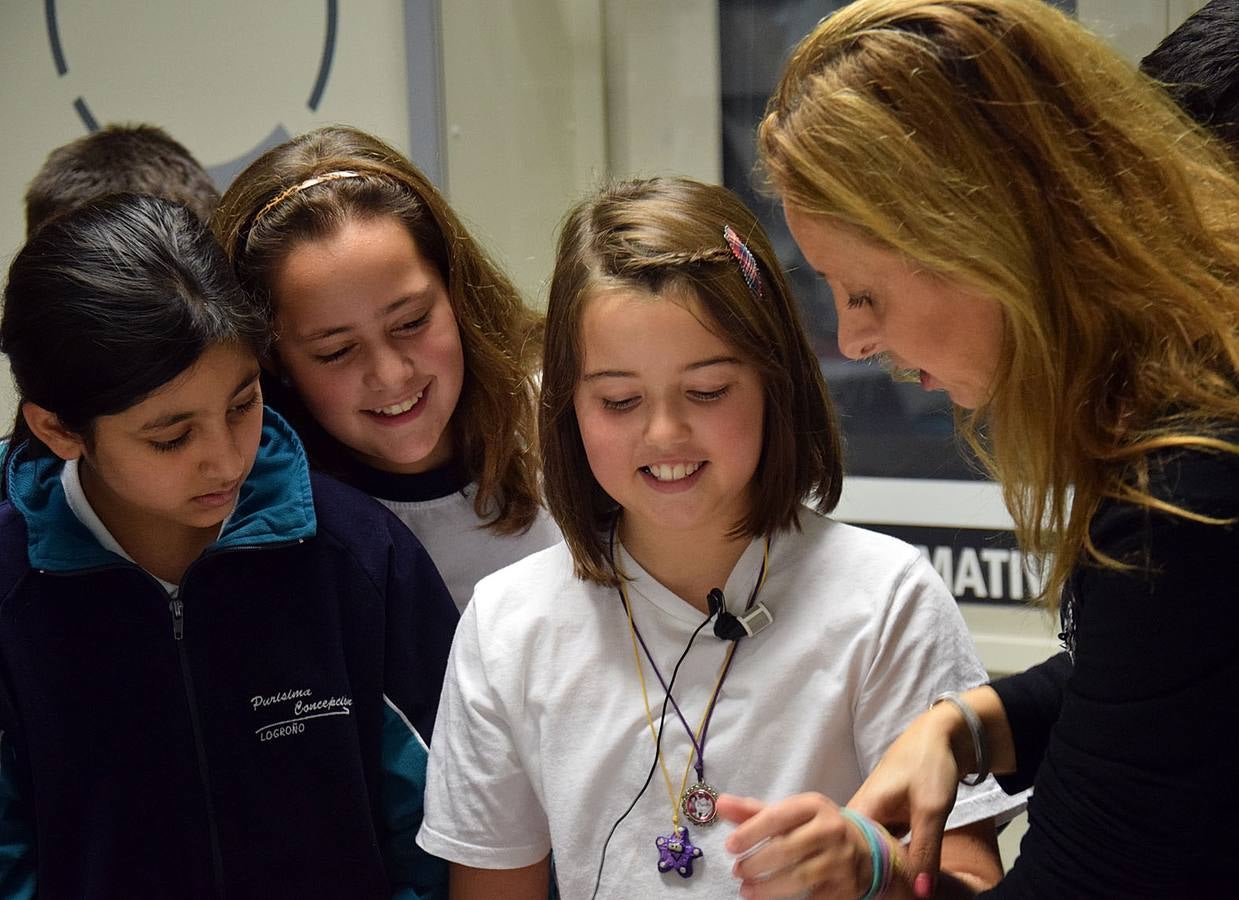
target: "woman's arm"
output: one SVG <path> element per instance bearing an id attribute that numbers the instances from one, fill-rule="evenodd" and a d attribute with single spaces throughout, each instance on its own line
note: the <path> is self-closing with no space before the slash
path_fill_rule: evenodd
<path id="1" fill-rule="evenodd" d="M 1063 652 L 1023 672 L 995 680 L 990 684 L 997 694 L 1005 713 L 1012 739 L 1013 764 L 1011 768 L 995 769 L 1000 785 L 1010 794 L 1031 786 L 1048 747 L 1050 734 L 1062 710 L 1064 691 L 1074 669 L 1069 654 Z"/>
<path id="2" fill-rule="evenodd" d="M 1013 737 L 1004 706 L 997 692 L 988 684 L 959 694 L 960 699 L 974 711 L 980 720 L 991 772 L 1001 774 L 1015 771 L 1017 762 Z M 951 750 L 959 772 L 965 775 L 976 771 L 977 763 L 971 734 L 966 721 L 960 710 L 950 703 L 939 703 L 923 715 L 928 716 L 938 715 L 940 719 L 945 716 L 944 729 L 949 736 Z"/>
<path id="3" fill-rule="evenodd" d="M 507 900 L 547 900 L 550 883 L 550 855 L 536 864 L 517 869 L 493 870 L 474 868 L 452 863 L 450 869 L 450 900 L 493 900 L 498 897 Z"/>
<path id="4" fill-rule="evenodd" d="M 983 820 L 953 829 L 944 834 L 941 849 L 941 873 L 934 895 L 940 899 L 970 897 L 997 884 L 1004 874 L 997 841 L 997 831 L 992 820 Z M 916 879 L 923 871 L 910 864 L 908 848 L 901 848 L 901 858 L 905 896 L 917 896 Z M 926 895 L 923 882 L 919 896 Z"/>

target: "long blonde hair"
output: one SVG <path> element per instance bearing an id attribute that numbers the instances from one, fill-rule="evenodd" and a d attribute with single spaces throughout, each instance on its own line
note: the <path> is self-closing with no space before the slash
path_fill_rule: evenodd
<path id="1" fill-rule="evenodd" d="M 999 481 L 1025 551 L 1051 556 L 1042 597 L 1053 607 L 1074 568 L 1087 558 L 1117 568 L 1089 539 L 1089 524 L 1103 499 L 1118 499 L 1204 521 L 1216 521 L 1159 500 L 1148 487 L 1148 454 L 1174 446 L 1239 453 L 1239 447 L 1218 435 L 1239 421 L 1239 176 L 1224 147 L 1188 119 L 1164 94 L 1081 26 L 1039 0 L 858 0 L 820 23 L 794 51 L 759 129 L 759 148 L 765 172 L 785 204 L 824 218 L 993 297 L 1005 310 L 1004 354 L 988 402 L 957 417 L 962 435 Z"/>

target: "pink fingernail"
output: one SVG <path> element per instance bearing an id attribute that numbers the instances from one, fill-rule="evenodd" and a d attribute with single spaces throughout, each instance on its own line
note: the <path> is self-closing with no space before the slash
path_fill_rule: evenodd
<path id="1" fill-rule="evenodd" d="M 932 880 L 930 874 L 926 872 L 922 872 L 917 875 L 914 884 L 914 896 L 917 898 L 927 898 L 931 897 L 932 891 Z"/>

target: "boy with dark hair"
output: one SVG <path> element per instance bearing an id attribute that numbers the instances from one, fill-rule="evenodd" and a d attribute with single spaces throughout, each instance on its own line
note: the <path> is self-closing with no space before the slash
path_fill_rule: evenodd
<path id="1" fill-rule="evenodd" d="M 1170 93 L 1186 113 L 1213 132 L 1239 153 L 1239 0 L 1212 0 L 1183 23 L 1142 60 L 1140 67 L 1144 73 L 1166 84 Z"/>
<path id="2" fill-rule="evenodd" d="M 25 195 L 27 239 L 47 221 L 84 203 L 115 193 L 130 192 L 153 195 L 184 204 L 202 221 L 208 221 L 221 197 L 205 170 L 186 148 L 157 126 L 142 125 L 111 125 L 52 150 L 29 186 Z"/>

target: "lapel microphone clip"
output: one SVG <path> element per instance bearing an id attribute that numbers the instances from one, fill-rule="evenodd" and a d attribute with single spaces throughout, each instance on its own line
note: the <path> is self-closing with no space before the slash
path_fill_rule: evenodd
<path id="1" fill-rule="evenodd" d="M 737 641 L 746 636 L 753 637 L 773 623 L 773 615 L 763 603 L 757 602 L 741 615 L 737 616 L 727 611 L 725 598 L 721 589 L 715 588 L 708 593 L 707 602 L 711 614 L 715 615 L 713 630 L 717 637 L 724 640 Z"/>

